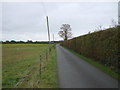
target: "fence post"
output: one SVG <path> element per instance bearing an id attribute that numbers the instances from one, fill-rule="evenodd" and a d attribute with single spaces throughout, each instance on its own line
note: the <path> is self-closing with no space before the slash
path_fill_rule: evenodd
<path id="1" fill-rule="evenodd" d="M 40 78 L 41 80 L 41 68 L 42 64 L 41 63 L 42 63 L 41 60 L 42 59 L 40 54 Z"/>
<path id="2" fill-rule="evenodd" d="M 48 54 L 46 49 L 46 62 L 48 59 Z"/>

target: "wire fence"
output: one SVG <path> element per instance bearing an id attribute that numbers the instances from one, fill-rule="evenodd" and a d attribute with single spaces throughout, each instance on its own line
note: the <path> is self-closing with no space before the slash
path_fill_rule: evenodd
<path id="1" fill-rule="evenodd" d="M 26 76 L 22 77 L 14 86 L 14 88 L 18 88 L 22 86 L 22 84 L 26 83 L 27 82 L 28 83 L 29 82 L 28 86 L 29 84 L 29 88 L 30 87 L 34 88 L 35 87 L 39 88 L 41 84 L 42 80 L 42 74 L 45 70 L 46 64 L 48 61 L 51 55 L 53 49 L 55 49 L 55 45 L 53 44 L 51 44 L 50 47 L 47 48 L 43 51 L 45 52 L 42 52 L 39 56 L 38 60 L 34 63 L 32 67 L 28 68 L 27 71 L 28 71 Z M 36 73 L 33 78 L 35 79 L 33 80 L 31 80 L 32 78 L 31 79 L 32 75 L 33 74 Z M 36 72 L 32 72 L 35 70 L 36 70 Z"/>

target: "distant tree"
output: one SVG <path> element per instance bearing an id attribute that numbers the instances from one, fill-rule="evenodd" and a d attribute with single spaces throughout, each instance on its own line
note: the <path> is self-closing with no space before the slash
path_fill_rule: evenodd
<path id="1" fill-rule="evenodd" d="M 58 32 L 59 36 L 63 38 L 65 40 L 69 40 L 67 39 L 72 37 L 71 28 L 69 24 L 61 24 L 63 25 L 59 28 L 62 30 Z"/>
<path id="2" fill-rule="evenodd" d="M 102 30 L 102 25 L 99 25 L 98 30 Z"/>
<path id="3" fill-rule="evenodd" d="M 96 28 L 95 32 L 102 30 L 102 25 L 100 25 Z"/>
<path id="4" fill-rule="evenodd" d="M 24 41 L 20 41 L 17 43 L 26 43 Z"/>
<path id="5" fill-rule="evenodd" d="M 15 40 L 11 40 L 10 43 L 15 44 L 17 42 Z"/>
<path id="6" fill-rule="evenodd" d="M 90 32 L 89 30 L 88 34 L 92 33 Z"/>
<path id="7" fill-rule="evenodd" d="M 6 40 L 5 43 L 10 43 L 10 41 Z"/>
<path id="8" fill-rule="evenodd" d="M 117 23 L 113 18 L 111 22 L 111 23 L 113 27 L 117 27 Z"/>
<path id="9" fill-rule="evenodd" d="M 31 40 L 27 40 L 26 44 L 27 43 L 29 43 L 30 44 L 34 42 Z"/>

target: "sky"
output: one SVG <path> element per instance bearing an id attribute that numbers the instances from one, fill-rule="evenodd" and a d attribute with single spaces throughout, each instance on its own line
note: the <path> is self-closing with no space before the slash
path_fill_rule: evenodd
<path id="1" fill-rule="evenodd" d="M 47 32 L 46 20 L 46 16 L 50 17 L 49 18 L 50 32 L 51 36 L 51 40 L 53 40 L 53 35 L 54 33 L 55 40 L 61 40 L 63 39 L 59 37 L 58 33 L 62 24 L 68 24 L 70 25 L 72 29 L 73 37 L 75 37 L 86 34 L 90 31 L 91 32 L 95 31 L 99 26 L 102 26 L 103 29 L 107 28 L 113 24 L 111 22 L 113 18 L 115 22 L 118 22 L 118 3 L 116 2 L 4 2 L 1 4 L 0 2 L 0 11 L 2 11 L 2 17 L 0 14 L 0 22 L 2 22 L 2 25 L 0 25 L 0 29 L 2 26 L 2 39 L 3 41 L 10 40 L 14 40 L 18 41 L 20 40 L 25 41 L 29 40 L 38 41 L 48 41 Z"/>
<path id="2" fill-rule="evenodd" d="M 119 0 L 118 7 L 118 17 L 119 15 L 118 19 L 118 23 L 120 26 L 120 2 Z"/>

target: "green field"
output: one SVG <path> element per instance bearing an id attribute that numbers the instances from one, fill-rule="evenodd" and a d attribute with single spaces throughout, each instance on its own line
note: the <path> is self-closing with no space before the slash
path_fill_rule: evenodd
<path id="1" fill-rule="evenodd" d="M 2 47 L 2 87 L 5 88 L 40 88 L 40 87 L 45 88 L 56 88 L 57 86 L 56 68 L 56 64 L 55 57 L 56 59 L 55 51 L 56 51 L 54 47 L 52 47 L 52 50 L 49 54 L 48 48 L 48 44 L 3 44 Z M 41 64 L 41 70 L 42 74 L 40 74 L 40 62 Z M 41 56 L 41 63 L 40 60 L 40 54 Z"/>

